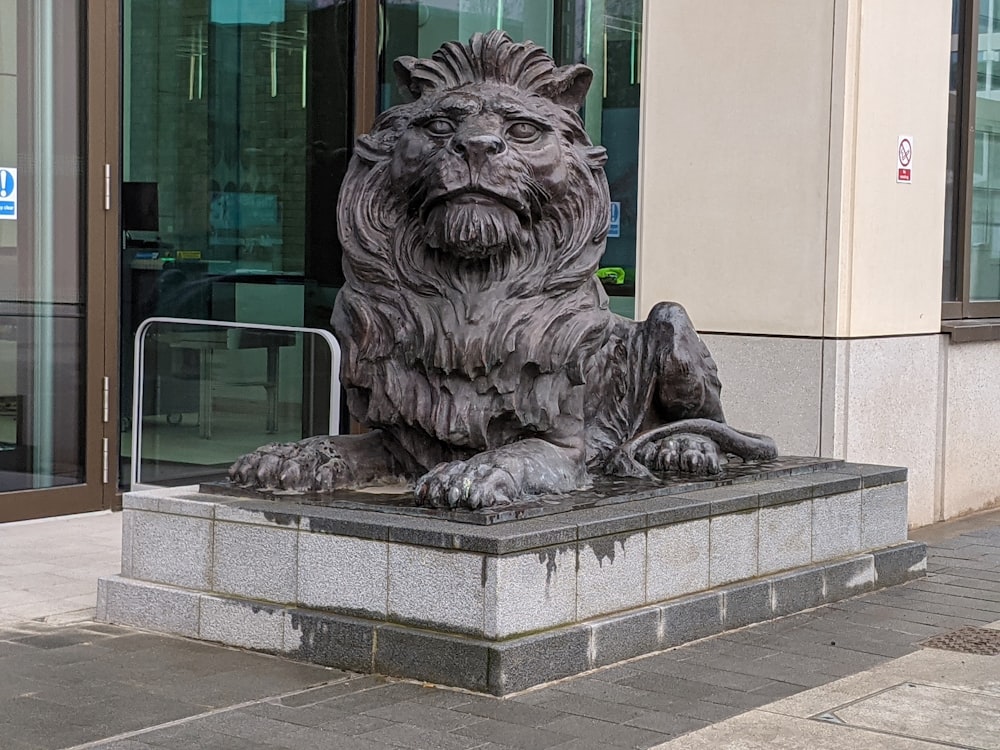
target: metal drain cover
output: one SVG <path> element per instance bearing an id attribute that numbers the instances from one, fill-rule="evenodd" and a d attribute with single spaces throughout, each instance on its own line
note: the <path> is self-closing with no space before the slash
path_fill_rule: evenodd
<path id="1" fill-rule="evenodd" d="M 918 644 L 922 646 L 971 654 L 992 656 L 1000 654 L 1000 630 L 967 626 L 951 632 L 931 637 Z"/>

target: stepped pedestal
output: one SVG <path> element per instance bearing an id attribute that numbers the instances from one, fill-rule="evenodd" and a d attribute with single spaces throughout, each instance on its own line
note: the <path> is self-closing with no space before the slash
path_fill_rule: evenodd
<path id="1" fill-rule="evenodd" d="M 706 636 L 799 611 L 922 575 L 927 562 L 924 545 L 907 541 L 907 470 L 812 459 L 784 458 L 760 467 L 733 467 L 717 481 L 658 483 L 599 479 L 591 491 L 488 512 L 441 512 L 395 506 L 406 498 L 365 492 L 267 498 L 215 487 L 167 489 L 125 495 L 122 573 L 99 582 L 98 617 L 106 621 L 278 654 L 344 669 L 413 678 L 501 695 Z"/>

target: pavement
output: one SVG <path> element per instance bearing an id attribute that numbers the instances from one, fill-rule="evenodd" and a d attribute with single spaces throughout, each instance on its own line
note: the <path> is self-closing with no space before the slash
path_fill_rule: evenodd
<path id="1" fill-rule="evenodd" d="M 415 682 L 355 674 L 199 642 L 93 622 L 97 577 L 119 572 L 120 515 L 109 513 L 0 525 L 0 750 L 152 750 L 166 748 L 197 750 L 300 748 L 367 750 L 509 750 L 619 748 L 715 749 L 794 748 L 1000 748 L 1000 655 L 981 655 L 921 646 L 925 639 L 971 625 L 984 644 L 1000 641 L 1000 510 L 912 532 L 930 546 L 927 578 L 633 660 L 500 699 Z"/>

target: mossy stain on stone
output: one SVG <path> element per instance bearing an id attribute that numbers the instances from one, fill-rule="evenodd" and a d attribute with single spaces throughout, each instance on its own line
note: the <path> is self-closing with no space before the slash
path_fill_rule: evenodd
<path id="1" fill-rule="evenodd" d="M 550 585 L 552 577 L 557 571 L 556 557 L 558 550 L 554 548 L 550 548 L 537 552 L 539 563 L 545 564 L 546 568 L 546 586 Z"/>
<path id="2" fill-rule="evenodd" d="M 613 537 L 602 538 L 589 540 L 587 543 L 594 553 L 601 567 L 605 559 L 609 560 L 609 564 L 614 564 L 616 555 L 615 546 L 616 543 L 621 546 L 621 550 L 624 554 L 625 548 L 625 541 L 624 537 L 613 538 Z"/>

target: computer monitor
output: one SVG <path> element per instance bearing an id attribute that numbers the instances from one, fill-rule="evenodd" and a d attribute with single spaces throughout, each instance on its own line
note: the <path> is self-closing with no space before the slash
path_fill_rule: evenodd
<path id="1" fill-rule="evenodd" d="M 158 219 L 158 203 L 157 182 L 124 182 L 122 189 L 122 228 L 126 231 L 144 231 L 155 232 L 159 230 Z"/>

